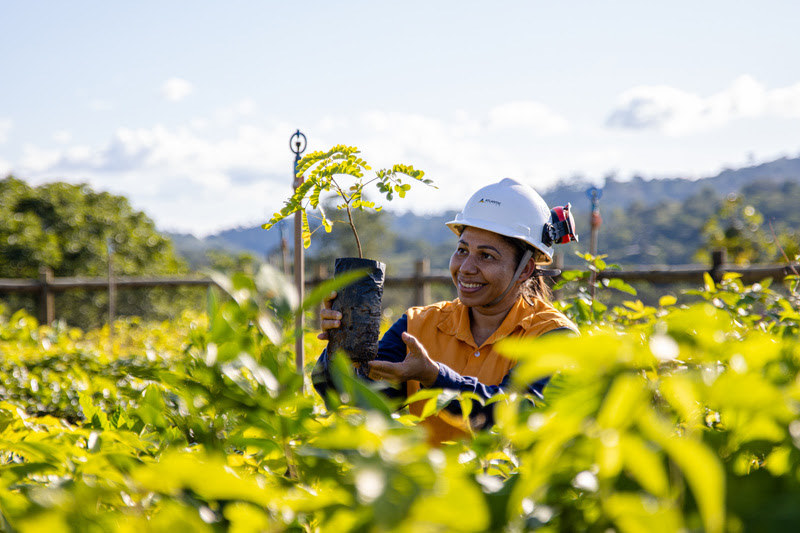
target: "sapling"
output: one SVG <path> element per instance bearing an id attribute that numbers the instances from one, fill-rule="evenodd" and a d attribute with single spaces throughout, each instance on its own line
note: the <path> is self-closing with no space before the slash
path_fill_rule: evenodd
<path id="1" fill-rule="evenodd" d="M 374 183 L 377 189 L 388 201 L 392 201 L 396 195 L 402 199 L 411 187 L 409 183 L 404 182 L 404 178 L 410 178 L 432 186 L 432 181 L 423 177 L 425 173 L 408 165 L 396 164 L 390 168 L 376 171 L 373 176 L 366 175 L 371 168 L 366 161 L 359 157 L 360 151 L 355 147 L 336 145 L 326 152 L 318 151 L 308 154 L 297 163 L 297 178 L 302 181 L 280 211 L 274 214 L 270 220 L 262 226 L 265 230 L 297 212 L 301 212 L 303 245 L 307 249 L 310 245 L 312 232 L 309 225 L 307 212 L 309 208 L 320 211 L 321 226 L 327 232 L 331 232 L 334 221 L 327 216 L 320 201 L 320 196 L 323 192 L 334 193 L 340 202 L 336 207 L 346 211 L 348 223 L 354 236 L 360 258 L 364 258 L 361 243 L 353 218 L 353 210 L 370 210 L 379 211 L 383 208 L 365 198 L 364 189 L 369 185 Z"/>
<path id="2" fill-rule="evenodd" d="M 330 233 L 333 222 L 326 214 L 320 201 L 322 192 L 333 193 L 338 199 L 337 209 L 346 211 L 348 223 L 355 239 L 359 258 L 337 258 L 335 265 L 335 276 L 349 270 L 363 269 L 366 276 L 342 289 L 332 304 L 333 309 L 342 312 L 340 327 L 329 331 L 329 354 L 344 350 L 352 360 L 363 364 L 375 358 L 377 354 L 385 264 L 380 262 L 364 259 L 361 243 L 353 217 L 353 210 L 370 210 L 379 211 L 383 208 L 365 198 L 364 189 L 372 183 L 389 202 L 397 196 L 403 198 L 411 186 L 403 180 L 410 179 L 431 185 L 431 180 L 423 178 L 424 172 L 407 165 L 397 164 L 368 175 L 371 168 L 360 156 L 357 148 L 338 144 L 326 152 L 313 152 L 301 159 L 297 166 L 298 187 L 282 208 L 262 227 L 268 229 L 278 222 L 296 213 L 301 212 L 301 231 L 304 248 L 310 245 L 312 232 L 308 220 L 308 209 L 314 209 L 320 212 L 321 227 Z"/>

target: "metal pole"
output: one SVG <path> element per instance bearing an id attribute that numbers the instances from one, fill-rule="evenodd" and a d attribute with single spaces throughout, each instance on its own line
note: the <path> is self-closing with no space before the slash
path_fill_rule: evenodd
<path id="1" fill-rule="evenodd" d="M 602 195 L 602 190 L 595 187 L 591 187 L 585 192 L 590 199 L 592 207 L 590 218 L 590 246 L 589 253 L 593 256 L 597 256 L 597 248 L 598 232 L 602 222 L 599 210 L 599 200 Z M 590 296 L 593 300 L 595 296 L 595 287 L 597 276 L 596 271 L 592 270 L 590 277 Z"/>
<path id="2" fill-rule="evenodd" d="M 553 268 L 559 271 L 563 271 L 564 267 L 564 260 L 563 253 L 559 252 L 555 252 L 553 258 Z M 560 295 L 558 290 L 552 290 L 553 300 L 558 300 Z M 554 284 L 558 282 L 561 278 L 560 273 L 558 276 L 551 278 Z"/>
<path id="3" fill-rule="evenodd" d="M 282 271 L 288 278 L 289 274 L 288 247 L 288 243 L 285 234 L 285 220 L 279 221 L 280 241 L 281 259 Z"/>
<path id="4" fill-rule="evenodd" d="M 299 212 L 294 215 L 294 278 L 300 304 L 304 301 L 304 258 L 302 236 L 302 217 Z M 295 155 L 293 170 L 294 179 L 293 184 L 295 190 L 303 183 L 303 179 L 297 173 L 300 156 L 306 149 L 306 136 L 298 130 L 290 137 L 290 148 Z M 304 350 L 303 341 L 304 319 L 303 312 L 298 308 L 295 323 L 295 338 L 296 364 L 298 372 L 303 376 L 304 364 Z"/>

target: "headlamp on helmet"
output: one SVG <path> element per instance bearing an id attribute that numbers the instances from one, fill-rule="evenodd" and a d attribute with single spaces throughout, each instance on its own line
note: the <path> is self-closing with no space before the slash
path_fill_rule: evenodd
<path id="1" fill-rule="evenodd" d="M 575 231 L 575 223 L 571 211 L 571 204 L 567 203 L 566 206 L 555 207 L 551 209 L 551 220 L 544 224 L 542 235 L 542 242 L 547 246 L 551 246 L 555 244 L 563 244 L 574 241 L 578 242 L 579 238 Z"/>

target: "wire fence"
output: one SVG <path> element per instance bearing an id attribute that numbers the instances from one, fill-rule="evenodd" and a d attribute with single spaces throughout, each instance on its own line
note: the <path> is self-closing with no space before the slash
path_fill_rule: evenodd
<path id="1" fill-rule="evenodd" d="M 38 302 L 38 317 L 41 324 L 50 324 L 56 319 L 55 297 L 57 293 L 73 290 L 108 291 L 111 296 L 119 289 L 129 289 L 163 287 L 210 287 L 216 284 L 208 277 L 68 277 L 56 278 L 49 268 L 41 268 L 39 279 L 16 279 L 0 278 L 0 295 L 10 293 L 25 293 L 34 294 Z M 711 265 L 650 266 L 639 269 L 608 270 L 597 273 L 598 279 L 620 279 L 626 282 L 644 281 L 659 284 L 682 283 L 702 283 L 707 272 L 717 283 L 727 271 L 740 274 L 743 282 L 750 284 L 769 278 L 781 280 L 790 275 L 797 275 L 800 270 L 800 263 L 765 265 L 754 265 L 745 267 L 726 264 L 724 250 L 713 251 Z M 430 303 L 431 286 L 435 284 L 452 284 L 452 278 L 447 270 L 431 271 L 428 259 L 416 261 L 413 275 L 386 277 L 385 287 L 412 290 L 414 305 Z M 306 287 L 312 287 L 329 278 L 327 271 L 323 267 L 319 267 L 305 282 Z M 113 322 L 113 312 L 108 319 Z"/>

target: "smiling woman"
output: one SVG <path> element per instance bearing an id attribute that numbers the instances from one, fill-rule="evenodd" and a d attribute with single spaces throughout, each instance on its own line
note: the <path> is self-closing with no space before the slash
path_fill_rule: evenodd
<path id="1" fill-rule="evenodd" d="M 399 395 L 410 396 L 424 387 L 471 392 L 485 399 L 506 391 L 515 362 L 495 352 L 495 344 L 506 337 L 537 336 L 557 331 L 577 332 L 575 325 L 551 305 L 539 265 L 552 262 L 553 245 L 577 240 L 569 207 L 550 209 L 532 188 L 509 178 L 477 190 L 454 220 L 447 224 L 459 238 L 450 261 L 450 272 L 459 297 L 455 300 L 409 309 L 386 333 L 380 342 L 378 359 L 369 363 L 369 379 L 400 383 Z M 431 443 L 437 443 L 466 436 L 470 432 L 456 403 L 425 421 Z M 315 370 L 315 386 L 322 396 L 331 385 L 327 351 L 321 355 Z M 333 295 L 321 312 L 322 339 L 327 338 L 329 330 L 340 326 L 341 313 L 330 309 Z M 474 427 L 492 426 L 493 420 L 492 406 L 472 410 L 469 423 Z M 528 390 L 535 398 L 542 398 L 547 379 L 529 385 Z M 410 405 L 411 412 L 420 416 L 425 402 L 417 402 Z"/>

